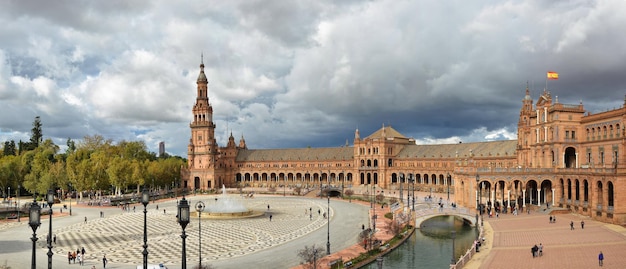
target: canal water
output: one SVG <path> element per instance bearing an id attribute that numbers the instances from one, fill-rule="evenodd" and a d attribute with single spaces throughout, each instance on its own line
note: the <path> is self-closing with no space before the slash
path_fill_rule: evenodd
<path id="1" fill-rule="evenodd" d="M 456 230 L 455 247 L 455 261 L 470 248 L 478 235 L 478 231 L 475 228 L 463 223 L 462 219 L 451 216 L 438 216 L 430 219 L 422 223 L 422 229 L 416 231 L 405 243 L 388 254 L 384 256 L 383 264 L 383 268 L 412 268 L 449 268 L 452 257 L 452 242 L 451 231 Z M 362 268 L 373 269 L 378 269 L 376 262 Z"/>

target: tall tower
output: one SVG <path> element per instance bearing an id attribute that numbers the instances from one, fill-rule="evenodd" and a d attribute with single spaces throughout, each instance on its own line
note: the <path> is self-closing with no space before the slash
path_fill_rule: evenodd
<path id="1" fill-rule="evenodd" d="M 215 137 L 215 125 L 212 118 L 213 114 L 212 106 L 210 105 L 208 95 L 208 81 L 204 71 L 204 64 L 201 60 L 200 71 L 197 81 L 197 98 L 192 110 L 193 116 L 193 120 L 190 124 L 191 136 L 188 148 L 188 168 L 190 173 L 189 178 L 191 186 L 185 187 L 197 189 L 200 188 L 204 189 L 216 187 L 211 185 L 215 171 L 218 148 Z"/>
<path id="2" fill-rule="evenodd" d="M 517 142 L 518 160 L 518 164 L 525 167 L 529 167 L 531 163 L 530 152 L 530 143 L 532 143 L 531 128 L 532 121 L 536 119 L 536 114 L 533 108 L 533 101 L 530 95 L 529 89 L 527 84 L 525 95 L 522 101 L 522 107 L 520 110 L 520 114 L 518 122 L 518 138 Z"/>

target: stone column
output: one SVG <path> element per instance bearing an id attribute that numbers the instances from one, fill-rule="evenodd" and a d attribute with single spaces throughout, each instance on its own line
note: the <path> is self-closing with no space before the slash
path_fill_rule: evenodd
<path id="1" fill-rule="evenodd" d="M 510 196 L 510 190 L 507 190 L 507 204 L 508 210 L 510 213 L 511 209 Z"/>
<path id="2" fill-rule="evenodd" d="M 552 206 L 556 205 L 555 204 L 555 188 L 552 188 Z"/>
<path id="3" fill-rule="evenodd" d="M 523 195 L 523 199 L 522 202 L 523 200 L 522 208 L 526 207 L 525 206 L 525 194 L 526 190 L 524 190 L 526 189 L 522 190 Z"/>
<path id="4" fill-rule="evenodd" d="M 537 206 L 540 206 L 540 202 L 541 190 L 540 188 L 537 188 Z"/>

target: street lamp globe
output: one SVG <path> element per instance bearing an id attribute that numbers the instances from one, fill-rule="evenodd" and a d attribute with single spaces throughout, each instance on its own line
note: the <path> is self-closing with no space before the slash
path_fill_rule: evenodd
<path id="1" fill-rule="evenodd" d="M 178 222 L 184 230 L 190 221 L 190 213 L 189 206 L 188 202 L 184 196 L 179 202 L 178 207 Z"/>
<path id="2" fill-rule="evenodd" d="M 182 243 L 182 261 L 181 265 L 182 269 L 186 269 L 186 238 L 185 227 L 189 224 L 190 220 L 190 211 L 188 202 L 183 195 L 183 199 L 179 201 L 177 209 L 178 210 L 177 219 L 182 229 L 182 235 L 181 233 Z"/>
<path id="3" fill-rule="evenodd" d="M 54 193 L 52 189 L 50 189 L 50 191 L 49 189 L 46 197 L 47 203 L 50 207 L 53 203 L 54 205 Z"/>
<path id="4" fill-rule="evenodd" d="M 32 228 L 34 232 L 40 225 L 40 221 L 41 207 L 37 204 L 36 200 L 32 202 L 29 211 L 29 224 L 31 228 Z"/>
<path id="5" fill-rule="evenodd" d="M 148 191 L 145 187 L 142 192 L 141 201 L 145 208 L 149 203 L 150 199 L 150 196 Z"/>
<path id="6" fill-rule="evenodd" d="M 41 224 L 40 219 L 41 212 L 41 208 L 37 203 L 35 199 L 34 198 L 29 209 L 29 225 L 31 228 L 33 232 L 32 239 L 31 237 L 32 245 L 32 249 L 31 268 L 34 269 L 36 268 L 36 254 L 35 256 L 36 248 L 36 242 L 38 239 L 36 235 L 36 231 L 40 225 Z"/>

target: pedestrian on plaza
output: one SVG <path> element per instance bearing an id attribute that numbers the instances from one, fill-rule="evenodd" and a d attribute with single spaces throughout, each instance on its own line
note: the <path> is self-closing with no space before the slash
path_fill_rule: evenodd
<path id="1" fill-rule="evenodd" d="M 135 212 L 136 207 L 134 205 L 133 208 L 133 212 Z"/>
<path id="2" fill-rule="evenodd" d="M 84 219 L 84 223 L 87 223 L 87 217 L 85 215 Z"/>
<path id="3" fill-rule="evenodd" d="M 581 220 L 581 229 L 584 229 L 584 224 L 585 224 L 583 220 Z"/>
<path id="4" fill-rule="evenodd" d="M 268 203 L 267 208 L 268 212 L 270 209 L 270 205 Z"/>
<path id="5" fill-rule="evenodd" d="M 163 209 L 164 214 L 166 214 L 166 209 Z"/>
<path id="6" fill-rule="evenodd" d="M 556 223 L 556 216 L 554 216 L 553 219 L 553 223 Z"/>
<path id="7" fill-rule="evenodd" d="M 537 245 L 535 245 L 531 248 L 531 252 L 534 259 L 536 257 L 536 253 L 538 249 Z"/>
<path id="8" fill-rule="evenodd" d="M 270 223 L 272 221 L 272 217 L 273 217 L 270 213 L 269 217 Z"/>
<path id="9" fill-rule="evenodd" d="M 598 256 L 599 264 L 600 267 L 604 266 L 603 265 L 604 256 L 602 252 L 600 252 Z"/>
<path id="10" fill-rule="evenodd" d="M 106 257 L 106 255 L 104 255 L 102 259 L 103 264 L 103 268 L 107 268 L 106 267 L 108 261 Z"/>
<path id="11" fill-rule="evenodd" d="M 549 223 L 552 223 L 553 218 L 551 215 L 549 218 Z"/>
<path id="12" fill-rule="evenodd" d="M 541 242 L 538 247 L 538 251 L 539 251 L 538 255 L 541 256 L 542 256 L 543 252 L 543 246 Z"/>
<path id="13" fill-rule="evenodd" d="M 570 223 L 571 230 L 574 230 L 574 224 L 572 220 Z"/>
<path id="14" fill-rule="evenodd" d="M 79 265 L 83 266 L 81 265 L 83 265 L 83 260 L 82 256 L 83 258 L 82 254 L 78 253 L 77 255 L 77 259 L 79 263 Z"/>
<path id="15" fill-rule="evenodd" d="M 312 214 L 309 214 L 310 220 L 312 220 Z"/>
<path id="16" fill-rule="evenodd" d="M 76 263 L 77 253 L 78 252 L 73 252 L 72 255 L 72 262 L 75 264 Z"/>
<path id="17" fill-rule="evenodd" d="M 158 204 L 157 206 L 156 204 L 156 210 L 160 209 L 159 208 Z"/>
<path id="18" fill-rule="evenodd" d="M 68 252 L 68 256 L 67 254 L 68 260 L 68 264 L 71 264 L 72 258 L 73 257 L 71 252 L 69 250 Z"/>
<path id="19" fill-rule="evenodd" d="M 81 254 L 84 255 L 85 255 L 86 252 L 84 247 L 82 247 L 81 250 Z"/>
<path id="20" fill-rule="evenodd" d="M 322 214 L 321 213 L 321 211 L 322 210 L 318 209 L 318 215 Z"/>
<path id="21" fill-rule="evenodd" d="M 54 234 L 53 238 L 53 242 L 56 246 L 56 234 Z M 583 225 L 584 225 L 584 224 L 583 223 Z"/>

